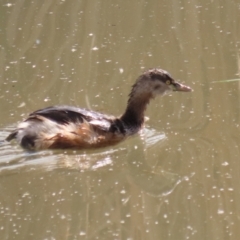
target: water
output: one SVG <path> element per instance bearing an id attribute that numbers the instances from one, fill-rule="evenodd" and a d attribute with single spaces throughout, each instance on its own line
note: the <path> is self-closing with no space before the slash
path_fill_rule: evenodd
<path id="1" fill-rule="evenodd" d="M 239 78 L 239 26 L 240 6 L 237 1 L 200 1 L 151 1 L 146 2 L 98 1 L 44 1 L 20 1 L 2 3 L 0 9 L 0 107 L 1 114 L 0 125 L 0 239 L 178 239 L 237 239 L 239 235 L 240 194 L 238 190 L 239 178 L 240 133 L 239 128 L 239 82 L 217 82 L 222 80 Z M 88 151 L 45 151 L 28 154 L 14 143 L 7 143 L 3 141 L 12 129 L 29 113 L 37 109 L 56 104 L 73 105 L 119 116 L 124 110 L 130 87 L 141 72 L 145 69 L 158 66 L 169 71 L 172 76 L 194 89 L 193 93 L 177 93 L 157 99 L 150 103 L 146 114 L 149 118 L 144 131 L 120 144 L 113 147 Z"/>

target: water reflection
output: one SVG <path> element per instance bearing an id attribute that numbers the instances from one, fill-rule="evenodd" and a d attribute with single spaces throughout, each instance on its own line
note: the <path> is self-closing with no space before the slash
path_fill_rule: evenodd
<path id="1" fill-rule="evenodd" d="M 161 150 L 161 142 L 163 143 L 166 138 L 164 134 L 155 132 L 155 130 L 146 128 L 141 132 L 141 138 L 137 137 L 135 137 L 135 141 L 138 138 L 138 141 L 134 143 L 134 149 L 126 147 L 127 142 L 124 147 L 119 147 L 115 149 L 104 149 L 88 151 L 78 151 L 68 150 L 63 152 L 62 150 L 49 151 L 33 152 L 32 153 L 26 152 L 15 145 L 5 142 L 4 139 L 12 128 L 8 128 L 8 129 L 1 131 L 1 136 L 2 143 L 0 147 L 1 155 L 0 171 L 1 175 L 12 174 L 17 172 L 40 171 L 52 171 L 56 169 L 69 170 L 77 170 L 81 172 L 101 170 L 103 167 L 105 171 L 114 171 L 115 165 L 121 164 L 123 167 L 120 171 L 124 173 L 128 179 L 136 184 L 143 191 L 155 196 L 165 195 L 169 193 L 174 189 L 176 185 L 180 183 L 182 178 L 176 174 L 166 171 L 150 167 L 148 161 L 146 153 L 148 148 L 157 144 Z"/>

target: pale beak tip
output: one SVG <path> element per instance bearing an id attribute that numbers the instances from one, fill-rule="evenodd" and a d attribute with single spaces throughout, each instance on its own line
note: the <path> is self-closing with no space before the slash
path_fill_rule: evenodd
<path id="1" fill-rule="evenodd" d="M 176 86 L 176 91 L 188 92 L 192 92 L 194 90 L 192 88 L 185 85 L 181 84 L 178 83 Z"/>

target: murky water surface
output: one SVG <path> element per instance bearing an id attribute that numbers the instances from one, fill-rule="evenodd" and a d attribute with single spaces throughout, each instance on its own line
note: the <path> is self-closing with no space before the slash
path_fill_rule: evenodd
<path id="1" fill-rule="evenodd" d="M 239 81 L 223 82 L 217 81 L 238 78 L 240 69 L 239 55 L 240 35 L 240 5 L 238 1 L 97 1 L 31 1 L 18 0 L 0 2 L 0 130 L 0 239 L 136 239 L 169 239 L 173 240 L 198 239 L 238 239 L 240 234 L 240 192 L 239 188 L 240 174 L 240 93 Z M 160 67 L 169 71 L 172 75 L 193 88 L 194 92 L 185 94 L 177 93 L 154 100 L 148 107 L 146 128 L 138 135 L 116 146 L 93 151 L 45 151 L 34 153 L 27 153 L 14 143 L 7 143 L 3 141 L 12 129 L 30 112 L 50 105 L 61 104 L 84 107 L 118 116 L 124 111 L 130 87 L 143 70 L 152 67 Z"/>

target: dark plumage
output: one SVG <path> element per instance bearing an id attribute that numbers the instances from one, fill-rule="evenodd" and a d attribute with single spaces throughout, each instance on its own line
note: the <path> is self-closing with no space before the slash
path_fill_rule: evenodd
<path id="1" fill-rule="evenodd" d="M 6 139 L 8 142 L 15 138 L 23 148 L 30 150 L 50 149 L 59 148 L 75 148 L 82 149 L 87 148 L 102 147 L 115 144 L 123 140 L 127 137 L 136 133 L 140 130 L 144 122 L 144 113 L 147 105 L 151 99 L 158 95 L 162 95 L 168 91 L 181 91 L 186 92 L 191 91 L 191 88 L 176 82 L 166 71 L 159 69 L 150 69 L 139 76 L 130 93 L 127 107 L 123 115 L 119 118 L 80 108 L 67 106 L 54 106 L 32 112 L 26 120 L 19 124 L 18 128 L 11 133 Z"/>

